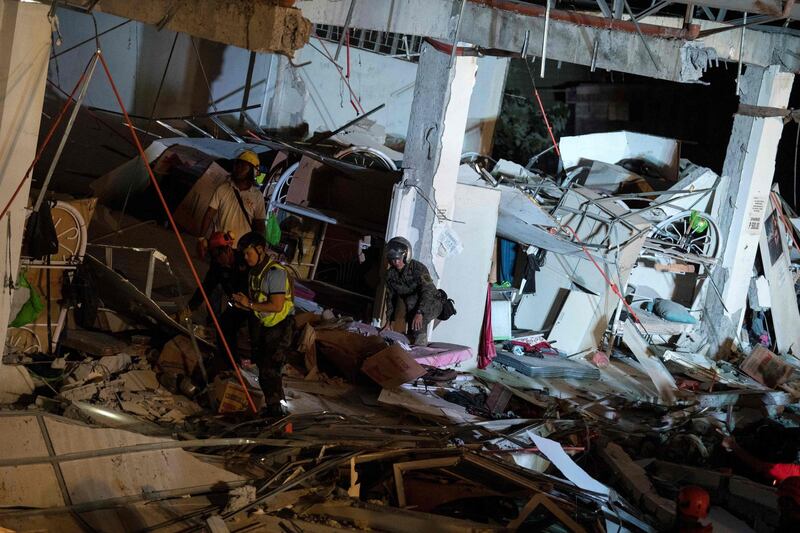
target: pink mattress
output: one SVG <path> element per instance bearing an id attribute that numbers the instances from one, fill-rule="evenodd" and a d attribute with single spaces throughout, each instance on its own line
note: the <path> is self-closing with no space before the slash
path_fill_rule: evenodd
<path id="1" fill-rule="evenodd" d="M 434 342 L 425 347 L 418 346 L 412 347 L 411 352 L 412 357 L 420 364 L 441 368 L 445 368 L 470 359 L 474 357 L 470 348 L 464 346 L 446 343 L 438 343 Z"/>

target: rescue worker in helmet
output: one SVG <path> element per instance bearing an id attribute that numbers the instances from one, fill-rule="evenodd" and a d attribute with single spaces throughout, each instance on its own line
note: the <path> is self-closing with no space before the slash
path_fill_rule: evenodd
<path id="1" fill-rule="evenodd" d="M 247 294 L 240 292 L 233 295 L 233 302 L 239 308 L 250 312 L 250 329 L 252 350 L 251 359 L 259 368 L 259 382 L 265 396 L 266 406 L 265 416 L 278 417 L 284 414 L 281 403 L 284 398 L 282 379 L 282 368 L 292 341 L 294 318 L 293 283 L 285 267 L 276 261 L 268 249 L 263 232 L 251 232 L 239 238 L 238 247 L 243 254 L 244 260 L 250 269 Z"/>
<path id="2" fill-rule="evenodd" d="M 706 490 L 697 486 L 684 486 L 679 492 L 677 502 L 677 521 L 675 530 L 679 533 L 711 533 L 713 530 L 713 526 L 709 524 L 702 524 L 701 520 L 705 519 L 708 515 L 710 506 L 710 496 Z"/>
<path id="3" fill-rule="evenodd" d="M 241 257 L 233 247 L 235 240 L 231 232 L 213 232 L 208 241 L 208 253 L 210 261 L 209 268 L 202 281 L 202 285 L 211 303 L 215 315 L 219 317 L 226 312 L 226 304 L 234 293 L 247 289 L 247 269 Z M 202 295 L 198 287 L 194 292 L 185 309 L 180 313 L 183 320 L 203 305 Z"/>
<path id="4" fill-rule="evenodd" d="M 387 303 L 387 322 L 383 329 L 391 329 L 399 299 L 405 304 L 407 334 L 412 344 L 424 346 L 428 344 L 427 331 L 429 323 L 438 317 L 442 310 L 442 304 L 438 296 L 437 289 L 426 266 L 410 257 L 411 249 L 409 241 L 401 237 L 394 237 L 385 245 L 385 253 L 389 268 L 386 277 Z"/>
<path id="5" fill-rule="evenodd" d="M 264 233 L 266 226 L 266 211 L 264 198 L 255 181 L 257 170 L 260 164 L 257 154 L 250 150 L 243 150 L 236 158 L 233 163 L 233 170 L 229 179 L 219 185 L 213 194 L 201 225 L 201 235 L 205 236 L 210 231 L 229 231 L 238 237 L 242 236 L 252 231 Z M 200 245 L 201 249 L 205 244 L 205 239 L 201 239 Z"/>

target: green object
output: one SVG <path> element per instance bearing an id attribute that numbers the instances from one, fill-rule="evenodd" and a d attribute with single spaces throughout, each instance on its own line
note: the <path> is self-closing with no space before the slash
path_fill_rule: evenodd
<path id="1" fill-rule="evenodd" d="M 268 244 L 273 246 L 278 244 L 281 239 L 281 229 L 276 216 L 274 213 L 270 213 L 267 220 L 265 237 Z"/>
<path id="2" fill-rule="evenodd" d="M 708 220 L 700 215 L 700 213 L 696 211 L 692 211 L 689 221 L 690 221 L 690 227 L 694 233 L 700 234 L 704 233 L 707 229 L 709 225 Z"/>
<path id="3" fill-rule="evenodd" d="M 256 175 L 255 179 L 256 183 L 260 186 L 264 184 L 264 181 L 266 177 L 266 174 L 262 172 L 262 173 Z"/>
<path id="4" fill-rule="evenodd" d="M 30 295 L 27 301 L 25 302 L 15 318 L 9 325 L 11 327 L 21 327 L 34 322 L 44 308 L 44 305 L 37 292 L 29 283 L 23 273 L 19 273 L 18 286 L 29 289 Z"/>

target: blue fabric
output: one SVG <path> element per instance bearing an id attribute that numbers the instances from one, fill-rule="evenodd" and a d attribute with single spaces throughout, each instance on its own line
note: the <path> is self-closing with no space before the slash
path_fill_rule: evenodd
<path id="1" fill-rule="evenodd" d="M 513 272 L 517 254 L 515 242 L 501 238 L 500 241 L 500 273 L 499 271 L 500 277 L 499 282 L 501 283 L 506 282 L 513 283 Z"/>
<path id="2" fill-rule="evenodd" d="M 688 309 L 682 305 L 670 300 L 657 298 L 652 303 L 652 311 L 658 316 L 664 319 L 672 322 L 688 324 L 693 324 L 697 323 L 697 319 L 691 315 Z"/>

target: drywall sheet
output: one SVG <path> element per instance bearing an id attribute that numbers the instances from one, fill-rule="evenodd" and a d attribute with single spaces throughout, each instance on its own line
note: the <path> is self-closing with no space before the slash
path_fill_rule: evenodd
<path id="1" fill-rule="evenodd" d="M 445 342 L 464 345 L 476 353 L 486 304 L 489 274 L 495 240 L 500 193 L 494 190 L 484 188 L 458 184 L 456 188 L 454 219 L 462 223 L 453 223 L 451 228 L 457 235 L 463 249 L 460 253 L 455 253 L 446 258 L 440 279 L 440 286 L 455 303 L 457 314 L 447 321 L 438 323 L 433 329 L 430 340 L 434 342 Z M 471 366 L 475 364 L 475 359 L 469 362 L 464 362 L 461 366 Z"/>
<path id="2" fill-rule="evenodd" d="M 791 264 L 787 242 L 787 232 L 779 212 L 775 207 L 774 202 L 770 201 L 759 242 L 759 249 L 764 273 L 769 285 L 771 308 L 771 315 L 775 332 L 777 348 L 780 353 L 792 353 L 800 356 L 800 313 L 791 270 Z"/>
<path id="3" fill-rule="evenodd" d="M 565 169 L 578 165 L 582 159 L 594 160 L 606 163 L 615 164 L 624 159 L 643 159 L 647 161 L 658 170 L 661 177 L 669 179 L 677 179 L 679 159 L 679 144 L 677 140 L 625 131 L 600 133 L 560 138 L 559 145 Z"/>

